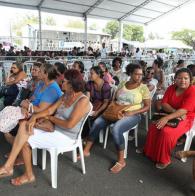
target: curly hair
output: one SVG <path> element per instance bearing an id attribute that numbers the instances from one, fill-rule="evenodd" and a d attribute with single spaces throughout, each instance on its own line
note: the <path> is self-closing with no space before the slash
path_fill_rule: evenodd
<path id="1" fill-rule="evenodd" d="M 126 73 L 129 77 L 132 73 L 133 75 L 133 72 L 137 69 L 142 69 L 142 68 L 140 64 L 137 64 L 131 63 L 127 65 L 126 68 Z"/>

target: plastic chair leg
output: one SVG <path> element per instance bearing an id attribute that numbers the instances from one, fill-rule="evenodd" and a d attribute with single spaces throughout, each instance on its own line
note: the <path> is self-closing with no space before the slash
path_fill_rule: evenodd
<path id="1" fill-rule="evenodd" d="M 85 164 L 83 151 L 83 147 L 82 144 L 79 144 L 79 151 L 81 159 L 81 163 L 83 175 L 84 174 L 86 173 Z"/>
<path id="2" fill-rule="evenodd" d="M 57 188 L 57 171 L 58 157 L 57 150 L 55 149 L 50 149 L 51 166 L 51 174 L 52 188 Z"/>
<path id="3" fill-rule="evenodd" d="M 127 157 L 128 143 L 128 139 L 129 131 L 127 131 L 123 133 L 124 138 L 125 142 L 125 146 L 124 155 L 125 160 Z"/>
<path id="4" fill-rule="evenodd" d="M 110 128 L 111 127 L 107 126 L 104 140 L 104 149 L 106 149 L 108 137 L 108 135 Z"/>
<path id="5" fill-rule="evenodd" d="M 103 143 L 104 142 L 103 135 L 104 134 L 102 129 L 99 134 L 99 143 Z"/>
<path id="6" fill-rule="evenodd" d="M 138 145 L 138 126 L 137 126 L 134 131 L 135 139 L 135 146 L 137 149 Z"/>
<path id="7" fill-rule="evenodd" d="M 191 134 L 189 133 L 187 133 L 186 141 L 185 142 L 184 151 L 188 151 L 190 148 L 192 142 L 192 138 L 193 138 Z M 181 160 L 182 162 L 186 162 L 187 160 L 187 158 L 182 158 Z"/>
<path id="8" fill-rule="evenodd" d="M 72 154 L 73 162 L 76 163 L 77 161 L 77 154 L 76 147 L 72 152 Z"/>
<path id="9" fill-rule="evenodd" d="M 148 112 L 146 112 L 145 118 L 146 130 L 147 132 L 148 130 Z"/>
<path id="10" fill-rule="evenodd" d="M 33 165 L 37 165 L 37 149 L 35 148 L 36 149 L 32 149 L 32 159 Z"/>
<path id="11" fill-rule="evenodd" d="M 46 154 L 47 156 L 46 152 L 47 154 L 46 149 L 43 149 L 42 152 L 42 170 L 45 170 L 46 168 Z"/>

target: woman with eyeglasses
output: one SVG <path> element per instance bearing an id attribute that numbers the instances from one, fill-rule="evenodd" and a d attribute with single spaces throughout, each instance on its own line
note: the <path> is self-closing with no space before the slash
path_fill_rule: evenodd
<path id="1" fill-rule="evenodd" d="M 147 134 L 146 142 L 144 148 L 144 152 L 146 156 L 156 163 L 156 168 L 161 169 L 165 168 L 171 164 L 171 153 L 177 142 L 177 140 L 191 128 L 194 120 L 195 114 L 195 87 L 191 83 L 192 79 L 192 75 L 190 71 L 186 68 L 181 68 L 176 72 L 175 77 L 175 81 L 173 85 L 169 86 L 164 95 L 162 102 L 162 109 L 167 115 L 161 118 L 154 123 L 150 124 L 148 133 Z M 171 127 L 167 125 L 168 121 L 177 118 L 181 118 L 181 120 L 176 128 Z"/>
<path id="2" fill-rule="evenodd" d="M 146 70 L 145 75 L 143 79 L 143 83 L 146 84 L 150 92 L 153 92 L 155 90 L 158 83 L 159 82 L 155 79 L 154 78 L 154 71 L 153 67 L 150 67 L 146 68 Z"/>
<path id="3" fill-rule="evenodd" d="M 146 85 L 142 84 L 142 80 L 143 72 L 141 66 L 137 64 L 129 64 L 126 68 L 126 72 L 130 77 L 129 81 L 121 83 L 118 88 L 113 99 L 117 101 L 118 104 L 125 105 L 129 105 L 129 108 L 124 111 L 120 113 L 121 118 L 114 122 L 112 129 L 112 133 L 117 152 L 117 160 L 114 165 L 110 168 L 110 172 L 115 173 L 119 173 L 126 165 L 124 157 L 124 153 L 125 145 L 123 133 L 129 130 L 139 123 L 141 119 L 140 114 L 145 112 L 149 109 L 150 103 L 150 96 L 149 91 Z M 90 130 L 90 131 L 87 143 L 84 149 L 84 155 L 89 157 L 93 144 L 94 146 L 95 141 L 98 137 L 101 130 L 105 130 L 107 126 L 113 122 L 106 120 L 103 116 L 99 116 L 94 122 Z"/>
<path id="4" fill-rule="evenodd" d="M 98 65 L 102 71 L 103 73 L 103 80 L 109 83 L 109 85 L 114 85 L 115 83 L 115 81 L 112 77 L 108 70 L 108 68 L 107 68 L 105 63 L 103 62 L 99 62 Z"/>

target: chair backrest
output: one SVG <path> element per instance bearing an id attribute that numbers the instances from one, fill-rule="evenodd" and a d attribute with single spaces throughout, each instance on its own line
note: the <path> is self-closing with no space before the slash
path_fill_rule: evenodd
<path id="1" fill-rule="evenodd" d="M 117 86 L 115 85 L 111 85 L 111 100 L 112 98 L 112 101 L 115 96 L 116 90 L 117 90 Z"/>
<path id="2" fill-rule="evenodd" d="M 76 141 L 80 139 L 81 138 L 81 134 L 85 123 L 91 113 L 93 109 L 93 106 L 90 101 L 90 109 L 86 115 L 80 127 L 79 133 L 77 138 Z"/>
<path id="3" fill-rule="evenodd" d="M 193 124 L 190 130 L 191 135 L 193 133 L 195 136 L 195 120 L 194 118 Z"/>
<path id="4" fill-rule="evenodd" d="M 174 80 L 175 73 L 173 73 L 171 74 L 165 75 L 165 86 L 166 88 L 173 84 Z"/>
<path id="5" fill-rule="evenodd" d="M 158 86 L 154 85 L 154 89 L 150 92 L 151 100 L 152 100 L 157 89 L 157 87 Z"/>

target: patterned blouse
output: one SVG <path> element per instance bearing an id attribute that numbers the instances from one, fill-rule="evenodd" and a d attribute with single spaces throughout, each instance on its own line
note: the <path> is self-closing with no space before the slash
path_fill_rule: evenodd
<path id="1" fill-rule="evenodd" d="M 126 88 L 125 84 L 127 83 L 125 82 L 124 82 L 119 85 L 116 95 L 117 102 L 120 104 L 124 104 L 126 105 L 130 104 L 131 105 L 129 109 L 127 109 L 127 111 L 131 111 L 140 109 L 141 107 L 142 109 L 142 103 L 144 99 L 150 99 L 150 93 L 148 87 L 144 84 L 141 83 L 139 87 L 130 90 Z"/>
<path id="2" fill-rule="evenodd" d="M 93 104 L 96 101 L 102 101 L 103 103 L 104 99 L 109 99 L 110 101 L 111 97 L 111 89 L 110 85 L 106 82 L 104 82 L 104 84 L 102 86 L 101 90 L 99 91 L 95 89 L 95 86 L 93 81 L 89 81 L 89 83 L 88 81 L 86 85 L 86 89 L 89 93 L 90 91 L 90 100 Z"/>

